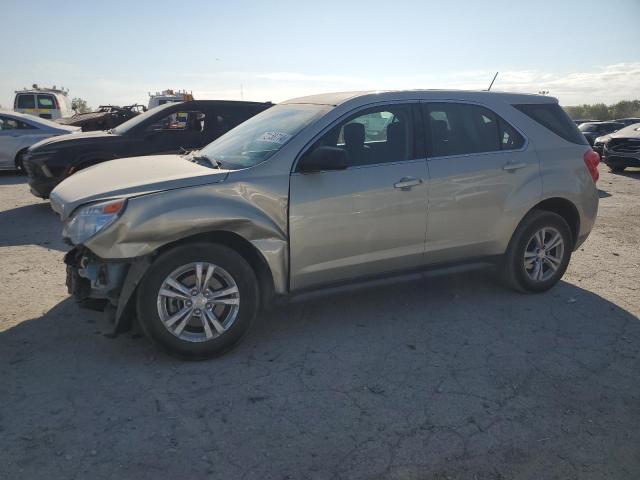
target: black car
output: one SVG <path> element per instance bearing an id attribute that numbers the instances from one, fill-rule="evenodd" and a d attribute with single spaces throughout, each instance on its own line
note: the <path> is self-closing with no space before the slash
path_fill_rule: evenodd
<path id="1" fill-rule="evenodd" d="M 624 124 L 618 122 L 606 121 L 600 122 L 592 122 L 582 123 L 578 128 L 588 141 L 589 145 L 593 146 L 594 142 L 597 137 L 603 136 L 618 130 L 624 128 Z"/>
<path id="2" fill-rule="evenodd" d="M 613 120 L 616 122 L 622 123 L 626 126 L 632 125 L 638 123 L 640 123 L 640 118 L 632 117 L 628 118 L 625 118 Z"/>
<path id="3" fill-rule="evenodd" d="M 574 119 L 573 121 L 576 126 L 578 126 L 584 123 L 598 122 L 601 120 L 589 119 Z"/>
<path id="4" fill-rule="evenodd" d="M 632 124 L 619 131 L 607 136 L 607 140 L 603 144 L 603 150 L 602 161 L 614 172 L 622 172 L 628 167 L 640 167 L 640 124 Z"/>
<path id="5" fill-rule="evenodd" d="M 79 133 L 44 140 L 33 145 L 28 151 L 23 161 L 25 169 L 28 174 L 31 192 L 38 197 L 47 198 L 55 186 L 70 175 L 79 170 L 111 159 L 158 154 L 170 154 L 200 149 L 247 119 L 272 106 L 271 103 L 207 100 L 163 104 L 137 116 L 108 131 Z"/>

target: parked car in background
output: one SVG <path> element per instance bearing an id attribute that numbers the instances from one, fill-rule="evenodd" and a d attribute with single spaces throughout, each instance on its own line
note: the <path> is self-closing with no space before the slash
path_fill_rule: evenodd
<path id="1" fill-rule="evenodd" d="M 77 132 L 80 128 L 61 125 L 44 119 L 11 111 L 0 110 L 0 170 L 23 170 L 23 158 L 29 146 L 47 138 Z"/>
<path id="2" fill-rule="evenodd" d="M 95 112 L 77 113 L 70 117 L 61 118 L 56 120 L 56 122 L 65 125 L 78 126 L 84 131 L 89 131 L 106 130 L 111 129 L 147 110 L 147 108 L 142 105 L 135 104 L 121 107 L 110 105 L 100 106 Z"/>
<path id="3" fill-rule="evenodd" d="M 191 92 L 186 92 L 186 90 L 178 90 L 176 91 L 169 89 L 161 91 L 154 94 L 149 93 L 149 97 L 148 108 L 151 109 L 164 104 L 169 103 L 173 103 L 191 101 L 195 100 Z"/>
<path id="4" fill-rule="evenodd" d="M 624 127 L 624 124 L 616 122 L 606 121 L 600 122 L 589 122 L 580 124 L 578 128 L 585 137 L 590 145 L 593 146 L 596 138 L 613 132 Z"/>
<path id="5" fill-rule="evenodd" d="M 50 192 L 62 180 L 81 169 L 115 158 L 160 154 L 178 153 L 201 148 L 231 129 L 254 115 L 272 106 L 270 103 L 206 100 L 186 102 L 167 103 L 139 115 L 109 131 L 80 133 L 72 137 L 46 140 L 31 147 L 25 156 L 24 163 L 32 193 L 40 198 L 48 198 Z"/>
<path id="6" fill-rule="evenodd" d="M 185 357 L 202 357 L 222 353 L 244 337 L 259 309 L 276 298 L 346 282 L 464 262 L 496 263 L 506 284 L 522 292 L 542 292 L 554 286 L 566 271 L 572 252 L 586 240 L 595 221 L 598 204 L 596 184 L 599 158 L 553 97 L 489 92 L 439 91 L 401 91 L 397 92 L 346 92 L 293 99 L 258 114 L 193 155 L 121 159 L 96 166 L 69 178 L 51 193 L 51 205 L 64 221 L 63 237 L 75 247 L 66 255 L 69 291 L 79 300 L 101 301 L 114 313 L 117 331 L 126 327 L 133 311 L 149 337 L 170 352 Z M 380 117 L 386 119 L 382 134 L 378 128 Z"/>
<path id="7" fill-rule="evenodd" d="M 603 153 L 604 145 L 610 139 L 611 135 L 612 134 L 606 134 L 608 135 L 601 136 L 596 138 L 592 146 L 593 150 L 595 151 L 602 157 Z"/>
<path id="8" fill-rule="evenodd" d="M 589 119 L 575 119 L 574 121 L 573 119 L 574 124 L 578 126 L 583 123 L 594 122 L 598 122 L 601 120 Z"/>
<path id="9" fill-rule="evenodd" d="M 614 172 L 622 172 L 628 167 L 640 167 L 640 123 L 636 123 L 628 126 L 616 132 L 609 135 L 607 140 L 603 144 L 603 162 Z"/>
<path id="10" fill-rule="evenodd" d="M 31 89 L 26 89 L 15 91 L 14 106 L 14 111 L 27 114 L 46 119 L 56 119 L 71 116 L 73 112 L 67 90 L 54 88 L 41 88 L 34 84 Z"/>
<path id="11" fill-rule="evenodd" d="M 613 121 L 624 124 L 626 126 L 632 125 L 638 123 L 640 123 L 640 118 L 636 118 L 632 117 L 631 118 L 627 118 L 617 119 Z"/>

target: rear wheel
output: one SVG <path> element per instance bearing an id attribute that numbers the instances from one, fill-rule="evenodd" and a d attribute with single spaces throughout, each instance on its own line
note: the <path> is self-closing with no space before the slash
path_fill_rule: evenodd
<path id="1" fill-rule="evenodd" d="M 552 212 L 538 210 L 534 210 L 525 217 L 516 230 L 511 240 L 503 261 L 502 270 L 502 278 L 508 286 L 522 292 L 541 292 L 552 288 L 562 277 L 568 267 L 573 247 L 573 241 L 571 231 L 565 220 L 560 216 Z"/>
<path id="2" fill-rule="evenodd" d="M 624 166 L 609 166 L 611 172 L 618 173 L 620 173 L 624 171 L 626 167 Z"/>
<path id="3" fill-rule="evenodd" d="M 238 342 L 249 329 L 258 310 L 258 289 L 255 274 L 244 258 L 228 247 L 203 243 L 192 243 L 166 252 L 156 259 L 141 283 L 137 299 L 138 318 L 143 329 L 148 336 L 171 354 L 190 359 L 206 358 L 224 353 Z"/>

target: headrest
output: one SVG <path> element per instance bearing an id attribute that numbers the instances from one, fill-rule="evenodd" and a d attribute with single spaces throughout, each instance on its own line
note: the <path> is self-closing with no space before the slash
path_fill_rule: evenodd
<path id="1" fill-rule="evenodd" d="M 344 126 L 344 137 L 345 143 L 347 147 L 352 147 L 363 146 L 365 139 L 365 128 L 363 124 L 359 123 L 350 123 Z"/>
<path id="2" fill-rule="evenodd" d="M 435 135 L 439 137 L 444 137 L 447 135 L 448 131 L 447 122 L 443 120 L 432 120 L 432 130 L 434 134 Z"/>
<path id="3" fill-rule="evenodd" d="M 406 138 L 405 135 L 405 131 L 406 131 L 404 123 L 399 122 L 395 123 L 392 123 L 387 126 L 387 133 L 386 131 L 387 138 L 387 142 L 397 143 L 404 142 Z"/>

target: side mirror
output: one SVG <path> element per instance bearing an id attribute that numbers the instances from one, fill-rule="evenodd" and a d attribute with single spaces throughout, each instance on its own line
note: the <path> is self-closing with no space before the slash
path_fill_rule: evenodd
<path id="1" fill-rule="evenodd" d="M 338 147 L 320 146 L 315 149 L 303 157 L 300 166 L 300 171 L 304 173 L 309 173 L 334 170 L 342 170 L 348 168 L 348 155 L 346 151 Z"/>

